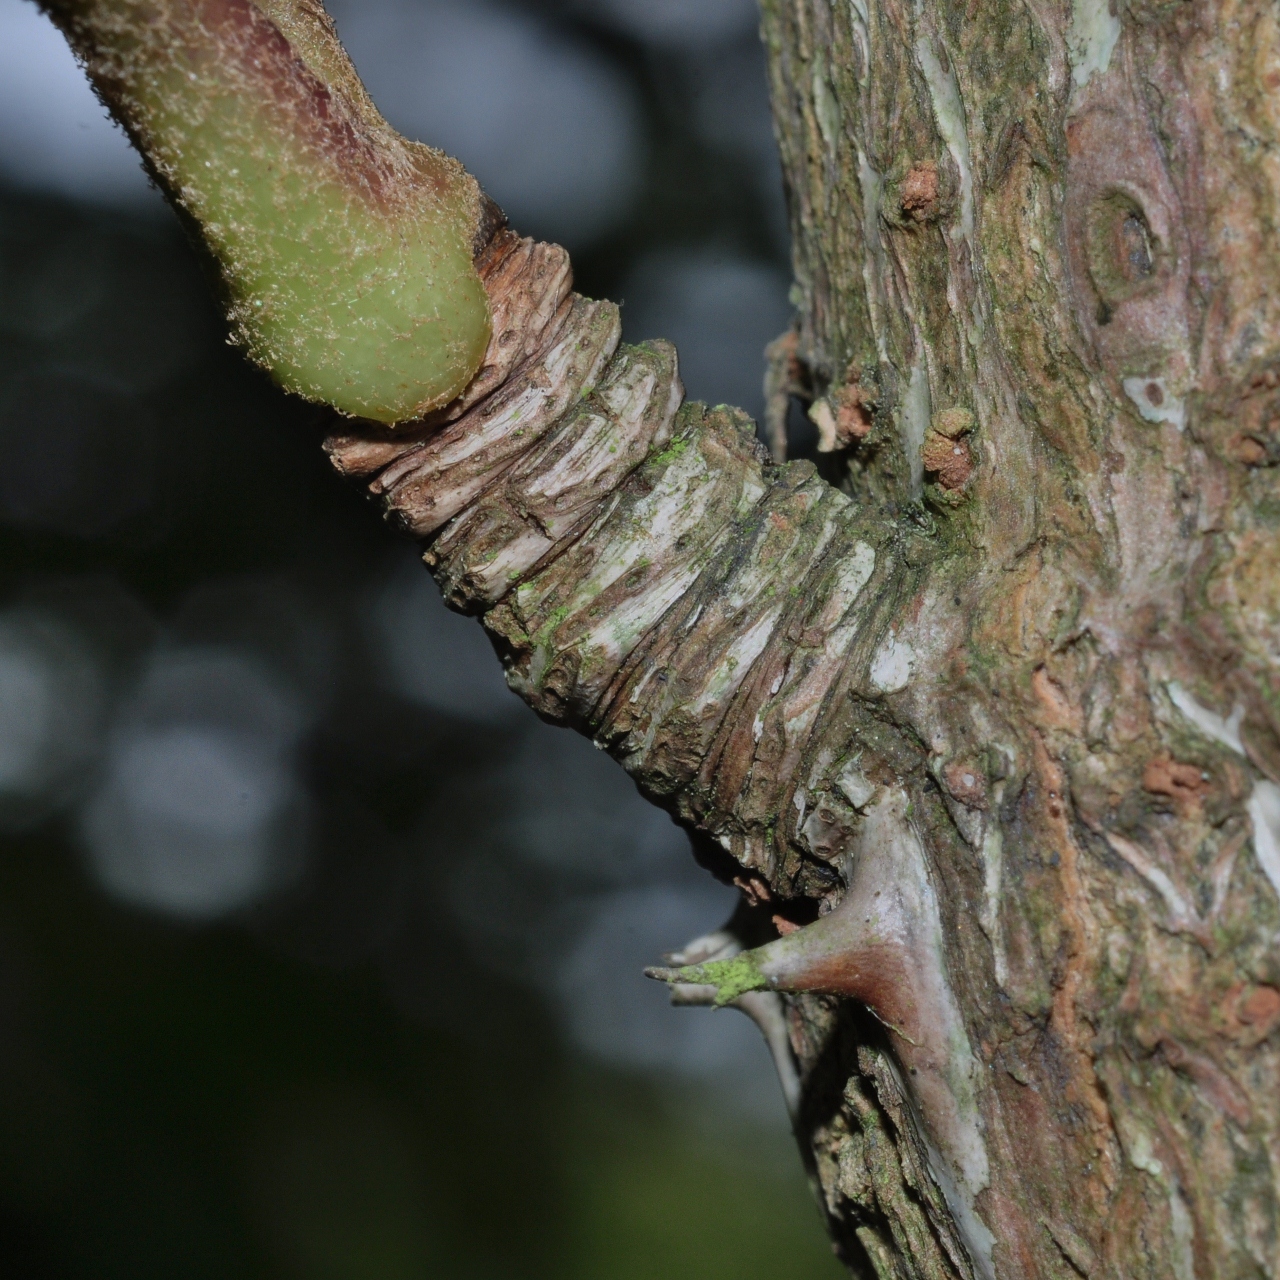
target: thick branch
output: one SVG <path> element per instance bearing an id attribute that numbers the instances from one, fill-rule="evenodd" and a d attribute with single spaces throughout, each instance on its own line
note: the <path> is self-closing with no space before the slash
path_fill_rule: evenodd
<path id="1" fill-rule="evenodd" d="M 570 295 L 561 252 L 502 232 L 481 263 L 503 324 L 491 347 L 490 365 L 509 364 L 508 373 L 485 398 L 452 406 L 410 435 L 348 430 L 326 444 L 340 471 L 365 478 L 394 520 L 426 542 L 425 556 L 454 607 L 481 614 L 503 656 L 510 684 L 544 716 L 577 726 L 618 757 L 647 793 L 721 847 L 766 895 L 841 901 L 841 881 L 859 868 L 837 911 L 766 948 L 671 980 L 719 983 L 717 965 L 758 978 L 720 993 L 724 1002 L 761 988 L 852 996 L 877 1010 L 911 1071 L 910 1097 L 925 1119 L 940 1214 L 962 1224 L 955 1235 L 942 1226 L 948 1258 L 988 1257 L 992 1239 L 972 1207 L 988 1175 L 974 1112 L 974 1061 L 942 960 L 941 919 L 905 790 L 867 779 L 900 776 L 902 744 L 883 757 L 857 708 L 904 686 L 911 644 L 887 625 L 928 546 L 903 547 L 873 512 L 862 511 L 805 462 L 774 466 L 755 439 L 754 424 L 736 410 L 681 404 L 674 354 L 666 344 L 618 348 L 617 308 Z M 532 332 L 539 342 L 514 364 L 500 355 Z M 874 900 L 879 926 L 861 928 Z M 820 952 L 822 964 L 795 963 Z"/>

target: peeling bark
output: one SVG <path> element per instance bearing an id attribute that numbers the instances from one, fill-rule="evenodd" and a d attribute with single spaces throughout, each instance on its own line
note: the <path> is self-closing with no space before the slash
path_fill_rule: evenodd
<path id="1" fill-rule="evenodd" d="M 467 391 L 416 424 L 344 424 L 326 448 L 416 538 L 451 604 L 483 619 L 515 689 L 543 715 L 587 732 L 694 834 L 701 859 L 744 888 L 743 906 L 724 933 L 692 944 L 663 972 L 681 1003 L 739 1003 L 762 1023 L 793 1092 L 795 1124 L 841 1253 L 857 1274 L 896 1277 L 1270 1277 L 1280 1273 L 1280 491 L 1280 256 L 1272 247 L 1280 182 L 1280 25 L 1272 5 L 1221 0 L 1109 10 L 1107 0 L 931 8 L 889 0 L 764 0 L 763 25 L 795 243 L 799 325 L 771 349 L 769 458 L 740 412 L 683 403 L 673 349 L 620 345 L 617 308 L 573 295 L 564 251 L 495 230 L 475 258 L 494 323 L 487 355 Z M 828 467 L 783 461 L 786 395 L 809 398 Z"/>

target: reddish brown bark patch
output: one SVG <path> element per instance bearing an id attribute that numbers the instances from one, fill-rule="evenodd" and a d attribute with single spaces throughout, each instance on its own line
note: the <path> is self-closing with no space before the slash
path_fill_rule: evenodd
<path id="1" fill-rule="evenodd" d="M 1166 797 L 1172 800 L 1181 811 L 1198 808 L 1210 785 L 1199 767 L 1179 762 L 1166 755 L 1153 757 L 1145 767 L 1142 779 L 1142 787 L 1149 793 Z"/>
<path id="2" fill-rule="evenodd" d="M 1268 452 L 1264 444 L 1254 437 L 1246 434 L 1241 434 L 1233 439 L 1230 446 L 1231 454 L 1236 460 L 1249 467 L 1260 467 L 1266 465 L 1269 459 Z"/>
<path id="3" fill-rule="evenodd" d="M 901 185 L 900 205 L 903 215 L 916 222 L 926 222 L 934 211 L 938 200 L 939 184 L 937 166 L 933 161 L 917 163 L 908 172 Z"/>
<path id="4" fill-rule="evenodd" d="M 949 438 L 939 432 L 930 430 L 921 451 L 925 472 L 934 477 L 942 490 L 953 491 L 963 488 L 973 474 L 974 463 L 971 449 L 966 440 Z"/>
<path id="5" fill-rule="evenodd" d="M 818 451 L 825 453 L 853 447 L 863 443 L 869 437 L 874 425 L 873 412 L 877 397 L 874 387 L 863 386 L 861 380 L 861 370 L 853 365 L 847 373 L 843 384 L 833 387 L 827 395 L 814 402 L 809 411 L 809 417 L 819 429 Z"/>
<path id="6" fill-rule="evenodd" d="M 986 780 L 983 772 L 970 761 L 952 761 L 943 771 L 944 782 L 950 794 L 969 807 L 984 808 L 986 803 Z"/>
<path id="7" fill-rule="evenodd" d="M 1241 999 L 1237 1007 L 1238 1020 L 1250 1029 L 1250 1034 L 1245 1038 L 1252 1043 L 1258 1043 L 1272 1034 L 1280 1025 L 1280 991 L 1271 986 L 1262 985 L 1254 988 Z"/>
<path id="8" fill-rule="evenodd" d="M 859 384 L 855 382 L 841 387 L 834 396 L 837 440 L 845 447 L 864 441 L 870 433 L 873 425 L 871 406 L 874 398 Z"/>

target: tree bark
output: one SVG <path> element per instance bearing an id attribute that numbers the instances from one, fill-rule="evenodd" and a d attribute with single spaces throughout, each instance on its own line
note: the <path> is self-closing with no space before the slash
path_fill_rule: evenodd
<path id="1" fill-rule="evenodd" d="M 886 0 L 766 0 L 763 13 L 777 126 L 791 203 L 800 317 L 797 354 L 831 415 L 871 402 L 871 430 L 849 436 L 840 479 L 858 506 L 890 523 L 899 569 L 856 704 L 870 723 L 849 741 L 864 773 L 908 804 L 943 926 L 937 961 L 964 1028 L 953 1044 L 954 1095 L 973 1142 L 957 1185 L 966 1209 L 943 1208 L 922 1167 L 948 1151 L 944 1127 L 890 1030 L 885 1043 L 824 999 L 793 1002 L 809 1089 L 804 1120 L 837 1236 L 878 1275 L 1257 1277 L 1280 1275 L 1276 1178 L 1280 1152 L 1280 934 L 1277 491 L 1280 256 L 1276 250 L 1280 52 L 1275 6 L 1249 3 L 1016 5 L 914 6 Z M 807 811 L 821 813 L 832 791 L 809 787 Z"/>
<path id="2" fill-rule="evenodd" d="M 674 353 L 663 343 L 620 347 L 617 308 L 572 295 L 565 253 L 487 226 L 474 262 L 490 304 L 492 335 L 484 362 L 456 401 L 411 424 L 344 423 L 326 446 L 340 471 L 361 477 L 423 549 L 451 604 L 483 617 L 515 688 L 543 715 L 587 732 L 693 833 L 699 858 L 743 889 L 743 906 L 723 933 L 692 944 L 663 975 L 683 1002 L 739 1003 L 759 1019 L 795 1082 L 795 1124 L 839 1250 L 856 1274 L 896 1278 L 1271 1277 L 1280 1274 L 1280 630 L 1280 256 L 1271 245 L 1280 193 L 1280 24 L 1273 5 L 1214 0 L 1108 9 L 1107 0 L 924 8 L 888 0 L 764 0 L 763 24 L 795 245 L 798 328 L 775 348 L 774 391 L 803 388 L 827 452 L 822 465 L 770 461 L 740 412 L 682 403 Z M 298 63 L 330 88 L 341 78 L 325 48 Z M 287 28 L 288 3 L 260 7 Z"/>

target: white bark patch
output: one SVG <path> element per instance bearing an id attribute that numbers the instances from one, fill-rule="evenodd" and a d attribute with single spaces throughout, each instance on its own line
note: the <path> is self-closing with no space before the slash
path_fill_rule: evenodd
<path id="1" fill-rule="evenodd" d="M 869 82 L 870 72 L 870 41 L 868 15 L 866 0 L 851 0 L 850 6 L 854 35 L 859 47 L 861 59 L 859 83 L 864 89 Z"/>
<path id="2" fill-rule="evenodd" d="M 704 566 L 695 561 L 656 576 L 648 589 L 635 592 L 612 608 L 596 627 L 587 632 L 580 643 L 582 651 L 605 663 L 606 667 L 617 667 L 651 628 L 693 586 Z"/>
<path id="3" fill-rule="evenodd" d="M 1106 838 L 1111 848 L 1157 892 L 1165 903 L 1168 913 L 1166 925 L 1169 929 L 1189 933 L 1193 936 L 1202 936 L 1203 923 L 1189 898 L 1165 871 L 1154 863 L 1137 844 L 1113 832 L 1107 832 Z"/>
<path id="4" fill-rule="evenodd" d="M 925 1118 L 931 1169 L 951 1208 L 978 1273 L 993 1277 L 993 1235 L 975 1210 L 975 1197 L 990 1184 L 989 1164 L 975 1092 L 976 1064 L 956 998 L 947 980 L 942 926 L 936 893 L 929 875 L 925 849 L 907 817 L 910 802 L 904 791 L 892 790 L 869 810 L 861 842 L 859 875 L 849 891 L 851 903 L 874 919 L 876 912 L 887 913 L 877 924 L 887 936 L 900 936 L 914 955 L 931 1024 L 929 1034 L 945 1046 L 945 1060 L 913 1077 L 912 1090 Z M 942 1091 L 928 1087 L 936 1070 Z"/>
<path id="5" fill-rule="evenodd" d="M 855 545 L 851 554 L 842 561 L 838 571 L 837 593 L 851 603 L 855 600 L 870 579 L 875 567 L 875 552 L 867 543 L 859 541 Z"/>
<path id="6" fill-rule="evenodd" d="M 958 168 L 960 179 L 960 229 L 966 241 L 972 245 L 974 226 L 974 188 L 971 151 L 962 98 L 954 71 L 949 64 L 945 71 L 931 40 L 922 35 L 916 42 L 917 59 L 927 82 L 936 123 L 940 134 Z"/>
<path id="7" fill-rule="evenodd" d="M 1077 90 L 1083 88 L 1095 74 L 1102 74 L 1108 70 L 1114 49 L 1121 33 L 1121 22 L 1111 11 L 1110 0 L 1073 0 L 1071 24 L 1067 36 L 1068 53 L 1072 66 L 1072 79 Z"/>
<path id="8" fill-rule="evenodd" d="M 983 837 L 981 852 L 984 871 L 984 897 L 983 908 L 979 923 L 992 947 L 995 977 L 1000 988 L 1007 988 L 1008 966 L 1000 914 L 1003 872 L 1003 847 L 1002 830 L 998 815 L 1004 784 L 998 784 L 992 791 L 992 813 L 988 819 Z"/>
<path id="9" fill-rule="evenodd" d="M 878 785 L 870 781 L 853 761 L 845 766 L 836 779 L 836 785 L 856 810 L 864 810 L 875 797 L 880 789 Z"/>
<path id="10" fill-rule="evenodd" d="M 1174 706 L 1205 735 L 1229 748 L 1242 756 L 1246 754 L 1239 735 L 1239 728 L 1244 716 L 1244 707 L 1236 706 L 1228 720 L 1195 701 L 1178 682 L 1170 682 L 1165 687 Z"/>
<path id="11" fill-rule="evenodd" d="M 862 198 L 862 227 L 865 250 L 863 261 L 863 276 L 870 318 L 879 357 L 883 362 L 888 360 L 887 339 L 882 307 L 882 283 L 886 264 L 883 244 L 880 236 L 879 221 L 884 179 L 871 165 L 863 149 L 858 147 L 859 179 Z"/>
<path id="12" fill-rule="evenodd" d="M 708 714 L 719 708 L 723 712 L 758 658 L 774 639 L 776 627 L 791 599 L 789 592 L 779 589 L 779 581 L 790 581 L 797 569 L 820 559 L 841 526 L 830 511 L 829 493 L 816 484 L 794 493 L 786 505 L 791 514 L 788 533 L 772 528 L 773 522 L 766 514 L 760 536 L 774 549 L 768 554 L 747 555 L 735 568 L 708 611 L 703 627 L 696 631 L 691 621 L 686 631 L 686 643 L 698 650 L 716 634 L 740 631 L 724 649 L 702 682 L 702 691 L 691 685 L 687 689 L 688 706 L 699 718 L 709 723 Z M 815 534 L 812 521 L 804 518 L 822 505 L 828 512 Z M 839 573 L 832 594 L 839 594 L 845 574 Z M 865 566 L 854 564 L 855 573 Z"/>
<path id="13" fill-rule="evenodd" d="M 652 491 L 636 507 L 621 528 L 607 530 L 608 540 L 603 544 L 589 575 L 585 575 L 566 604 L 570 613 L 577 613 L 642 561 L 661 560 L 686 532 L 699 527 L 717 495 L 706 458 L 700 448 L 685 446 L 665 468 Z M 519 600 L 530 612 L 536 587 L 532 584 L 520 587 Z"/>
<path id="14" fill-rule="evenodd" d="M 1120 1120 L 1121 1137 L 1131 1164 L 1154 1179 L 1167 1194 L 1170 1210 L 1170 1225 L 1178 1248 L 1169 1261 L 1174 1280 L 1195 1280 L 1194 1253 L 1194 1225 L 1177 1183 L 1167 1172 L 1163 1163 L 1155 1156 L 1150 1135 L 1131 1121 Z"/>
<path id="15" fill-rule="evenodd" d="M 1268 781 L 1255 782 L 1253 792 L 1248 804 L 1248 810 L 1253 827 L 1253 845 L 1258 862 L 1271 883 L 1278 897 L 1280 897 L 1280 788 Z"/>
<path id="16" fill-rule="evenodd" d="M 1168 1189 L 1171 1225 L 1174 1236 L 1179 1248 L 1172 1261 L 1175 1271 L 1176 1280 L 1195 1280 L 1194 1243 L 1194 1223 L 1184 1198 L 1177 1186 L 1172 1184 Z"/>
<path id="17" fill-rule="evenodd" d="M 923 484 L 923 464 L 922 449 L 932 415 L 931 394 L 927 374 L 923 363 L 918 360 L 911 369 L 910 379 L 902 403 L 900 415 L 900 433 L 910 472 L 911 492 L 913 498 L 919 498 Z"/>
<path id="18" fill-rule="evenodd" d="M 1122 384 L 1125 393 L 1137 409 L 1142 419 L 1155 423 L 1171 423 L 1181 433 L 1186 426 L 1186 407 L 1185 400 L 1175 395 L 1163 377 L 1144 376 L 1124 378 Z"/>
<path id="19" fill-rule="evenodd" d="M 693 712 L 701 713 L 709 707 L 725 701 L 737 688 L 756 659 L 768 644 L 781 611 L 780 606 L 770 611 L 735 639 L 701 693 L 691 704 Z"/>
<path id="20" fill-rule="evenodd" d="M 881 646 L 873 659 L 870 670 L 871 685 L 881 693 L 893 693 L 904 689 L 910 681 L 916 653 L 910 643 L 891 631 L 887 639 Z"/>
<path id="21" fill-rule="evenodd" d="M 805 744 L 835 679 L 848 662 L 848 652 L 862 624 L 863 612 L 854 606 L 857 596 L 865 587 L 864 571 L 874 566 L 874 553 L 864 544 L 856 544 L 849 558 L 852 566 L 837 575 L 834 586 L 816 617 L 809 620 L 813 632 L 826 635 L 819 651 L 807 650 L 803 661 L 789 661 L 781 681 L 774 684 L 770 696 L 782 691 L 780 705 L 760 712 L 762 723 L 776 716 L 781 726 L 785 748 L 782 756 L 770 759 L 768 767 L 774 777 L 786 778 L 799 768 Z"/>
<path id="22" fill-rule="evenodd" d="M 819 56 L 814 59 L 812 79 L 815 113 L 824 142 L 830 155 L 834 157 L 840 126 L 840 107 L 831 86 L 825 60 Z"/>
<path id="23" fill-rule="evenodd" d="M 835 452 L 840 446 L 835 416 L 827 398 L 820 398 L 814 402 L 808 411 L 808 416 L 817 428 L 819 436 L 817 450 L 821 453 Z"/>

